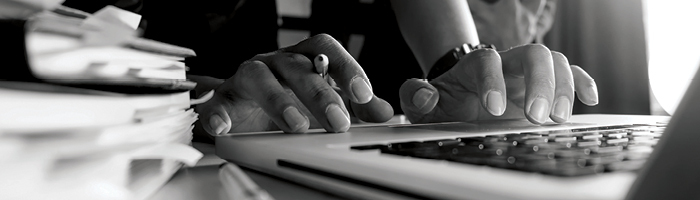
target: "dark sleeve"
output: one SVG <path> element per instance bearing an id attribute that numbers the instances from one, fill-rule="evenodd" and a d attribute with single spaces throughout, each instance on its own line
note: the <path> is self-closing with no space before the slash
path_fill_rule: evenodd
<path id="1" fill-rule="evenodd" d="M 22 20 L 0 19 L 0 38 L 2 38 L 2 46 L 0 52 L 0 57 L 3 61 L 2 67 L 8 69 L 0 74 L 0 80 L 23 81 L 36 81 L 37 79 L 33 76 L 28 63 L 28 59 L 25 46 L 25 27 L 26 21 Z"/>
<path id="2" fill-rule="evenodd" d="M 312 0 L 311 7 L 311 13 L 309 18 L 310 26 L 310 34 L 311 36 L 322 33 L 328 34 L 340 42 L 346 49 L 347 47 L 351 33 L 357 33 L 353 25 L 357 23 L 359 15 L 357 13 L 359 5 L 358 0 Z"/>

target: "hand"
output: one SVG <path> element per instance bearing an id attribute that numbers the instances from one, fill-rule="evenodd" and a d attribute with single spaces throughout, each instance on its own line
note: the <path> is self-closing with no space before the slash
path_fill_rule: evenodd
<path id="1" fill-rule="evenodd" d="M 26 19 L 37 13 L 41 12 L 44 9 L 43 6 L 33 2 L 27 1 L 5 0 L 7 1 L 0 1 L 0 19 Z M 56 6 L 51 4 L 45 6 Z M 54 4 L 60 3 L 59 1 Z"/>
<path id="2" fill-rule="evenodd" d="M 387 122 L 393 115 L 393 110 L 389 104 L 373 94 L 369 80 L 360 66 L 338 42 L 330 36 L 322 34 L 305 40 L 295 45 L 270 53 L 258 55 L 240 65 L 236 73 L 217 87 L 213 98 L 195 108 L 200 115 L 200 122 L 207 132 L 214 135 L 230 132 L 243 132 L 277 130 L 293 133 L 306 132 L 309 128 L 321 127 L 330 132 L 346 132 L 350 125 L 351 114 L 366 122 Z M 329 59 L 328 73 L 339 87 L 335 88 L 315 72 L 311 58 L 324 53 Z"/>
<path id="3" fill-rule="evenodd" d="M 482 49 L 471 52 L 463 57 L 454 67 L 429 83 L 416 79 L 405 81 L 400 90 L 401 106 L 408 119 L 413 123 L 443 122 L 450 121 L 470 121 L 492 119 L 503 119 L 526 118 L 531 122 L 537 124 L 544 124 L 550 117 L 554 122 L 561 123 L 566 122 L 571 115 L 574 99 L 574 90 L 578 95 L 579 100 L 585 104 L 590 106 L 598 104 L 597 88 L 593 79 L 583 70 L 577 66 L 569 65 L 567 59 L 563 54 L 551 51 L 543 45 L 528 44 L 500 52 L 490 49 Z"/>

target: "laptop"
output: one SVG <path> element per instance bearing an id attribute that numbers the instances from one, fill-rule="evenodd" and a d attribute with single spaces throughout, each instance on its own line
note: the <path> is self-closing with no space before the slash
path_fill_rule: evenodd
<path id="1" fill-rule="evenodd" d="M 305 134 L 287 134 L 280 132 L 265 132 L 227 135 L 216 138 L 216 154 L 222 158 L 248 168 L 351 199 L 696 199 L 700 198 L 700 159 L 695 155 L 700 153 L 700 133 L 696 132 L 700 120 L 700 82 L 695 78 L 672 116 L 589 114 L 572 116 L 568 123 L 535 125 L 523 120 L 469 123 L 465 122 L 425 124 L 406 124 L 354 125 L 347 133 L 329 134 L 321 130 L 313 130 Z"/>

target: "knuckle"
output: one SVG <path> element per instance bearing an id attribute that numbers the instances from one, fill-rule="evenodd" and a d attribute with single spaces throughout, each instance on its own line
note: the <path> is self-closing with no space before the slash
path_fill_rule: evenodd
<path id="1" fill-rule="evenodd" d="M 504 79 L 500 77 L 493 73 L 486 72 L 488 73 L 483 73 L 481 77 L 484 82 L 490 83 L 499 82 L 503 80 Z"/>
<path id="2" fill-rule="evenodd" d="M 331 50 L 344 49 L 340 43 L 335 38 L 330 35 L 323 33 L 315 35 L 307 40 L 319 50 L 322 52 L 330 51 Z"/>
<path id="3" fill-rule="evenodd" d="M 293 70 L 308 70 L 311 64 L 311 60 L 305 56 L 301 54 L 291 53 L 283 53 L 277 55 L 273 58 L 271 62 L 271 66 L 276 72 L 280 73 L 283 77 L 288 73 L 283 72 L 290 69 Z"/>
<path id="4" fill-rule="evenodd" d="M 554 91 L 557 85 L 557 81 L 553 78 L 541 78 L 532 80 L 531 81 L 530 83 L 537 88 L 540 88 L 544 90 L 545 91 Z"/>
<path id="5" fill-rule="evenodd" d="M 551 51 L 552 56 L 555 57 L 561 57 L 566 58 L 566 57 L 563 53 L 556 51 Z"/>
<path id="6" fill-rule="evenodd" d="M 257 54 L 250 59 L 253 60 L 264 60 L 266 58 L 271 56 L 275 54 L 277 52 L 268 52 L 270 53 Z"/>
<path id="7" fill-rule="evenodd" d="M 318 34 L 313 36 L 308 40 L 320 42 L 322 44 L 330 42 L 337 42 L 331 35 L 324 33 L 320 33 L 322 34 Z"/>
<path id="8" fill-rule="evenodd" d="M 286 93 L 282 93 L 278 92 L 268 91 L 267 93 L 266 91 L 265 101 L 270 103 L 273 104 L 277 104 L 285 102 L 286 98 L 288 97 Z"/>
<path id="9" fill-rule="evenodd" d="M 473 51 L 469 54 L 471 54 L 475 57 L 481 61 L 487 61 L 500 60 L 500 55 L 495 51 L 497 50 L 489 49 L 480 49 Z"/>
<path id="10" fill-rule="evenodd" d="M 554 91 L 556 87 L 556 84 L 554 80 L 544 80 L 543 79 L 542 84 L 545 88 L 546 89 Z"/>
<path id="11" fill-rule="evenodd" d="M 305 56 L 300 54 L 296 54 L 294 53 L 292 54 L 288 54 L 285 56 L 283 61 L 290 64 L 304 64 L 311 63 L 311 61 Z"/>
<path id="12" fill-rule="evenodd" d="M 251 61 L 246 61 L 239 66 L 238 71 L 236 74 L 239 75 L 239 78 L 244 79 L 249 79 L 260 76 L 261 74 L 265 72 L 265 67 L 266 67 L 261 61 L 253 60 Z"/>
<path id="13" fill-rule="evenodd" d="M 567 80 L 563 80 L 557 83 L 557 88 L 563 88 L 572 89 L 573 91 L 574 86 L 574 82 L 572 80 L 566 79 Z"/>
<path id="14" fill-rule="evenodd" d="M 324 102 L 324 100 L 332 99 L 332 95 L 336 92 L 331 88 L 329 87 L 315 86 L 317 87 L 312 87 L 310 88 L 311 100 L 314 102 Z"/>
<path id="15" fill-rule="evenodd" d="M 499 54 L 495 50 L 489 49 L 480 49 L 470 53 L 467 59 L 463 59 L 459 61 L 465 62 L 469 66 L 466 70 L 466 72 L 473 70 L 477 71 L 477 72 L 493 74 L 493 70 L 500 70 L 501 64 L 501 58 Z"/>
<path id="16" fill-rule="evenodd" d="M 551 53 L 553 60 L 556 63 L 554 64 L 559 63 L 567 65 L 563 67 L 568 67 L 568 61 L 567 57 L 562 53 L 555 51 L 551 51 Z"/>
<path id="17" fill-rule="evenodd" d="M 552 54 L 550 50 L 544 45 L 540 44 L 528 44 L 523 46 L 528 54 L 536 56 L 548 55 L 551 56 Z"/>

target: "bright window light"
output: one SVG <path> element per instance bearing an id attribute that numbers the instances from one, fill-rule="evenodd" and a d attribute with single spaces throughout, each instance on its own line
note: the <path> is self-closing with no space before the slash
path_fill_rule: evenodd
<path id="1" fill-rule="evenodd" d="M 700 64 L 700 25 L 697 24 L 700 19 L 700 1 L 692 0 L 643 0 L 649 69 L 650 86 L 653 93 L 662 108 L 669 114 L 673 114 L 678 104 Z"/>

